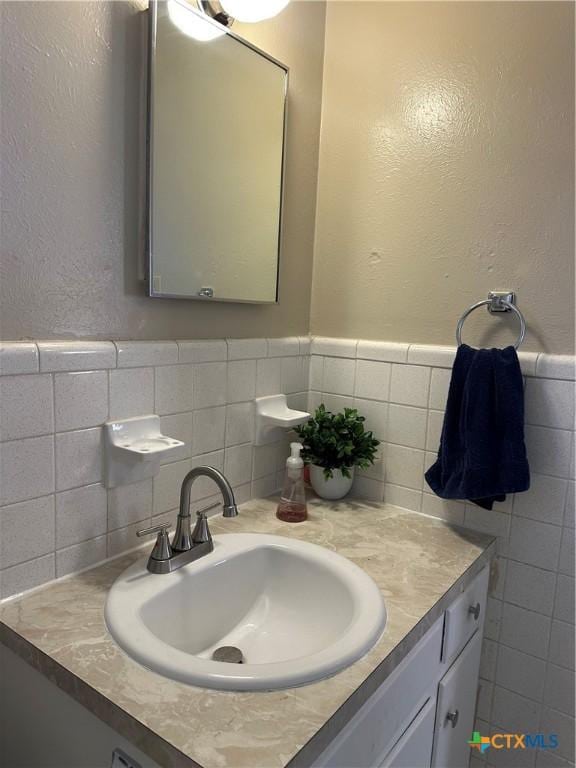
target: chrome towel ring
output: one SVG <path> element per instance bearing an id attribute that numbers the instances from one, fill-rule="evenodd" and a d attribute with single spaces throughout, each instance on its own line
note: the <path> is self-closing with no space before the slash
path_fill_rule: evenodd
<path id="1" fill-rule="evenodd" d="M 519 319 L 520 325 L 520 333 L 514 347 L 517 351 L 523 342 L 526 334 L 526 324 L 525 319 L 522 313 L 515 304 L 515 293 L 507 291 L 501 292 L 490 292 L 487 299 L 477 302 L 466 310 L 461 317 L 458 322 L 456 330 L 456 337 L 458 346 L 462 345 L 462 340 L 461 336 L 464 323 L 467 317 L 476 309 L 483 306 L 487 306 L 490 313 L 505 312 L 513 311 Z"/>

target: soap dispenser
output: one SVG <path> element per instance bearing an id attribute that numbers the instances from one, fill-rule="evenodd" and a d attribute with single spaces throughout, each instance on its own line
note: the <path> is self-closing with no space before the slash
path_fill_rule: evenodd
<path id="1" fill-rule="evenodd" d="M 284 482 L 281 497 L 276 514 L 277 518 L 285 522 L 301 522 L 307 520 L 307 512 L 304 482 L 304 463 L 300 455 L 303 445 L 298 442 L 291 442 L 291 454 L 287 461 Z"/>

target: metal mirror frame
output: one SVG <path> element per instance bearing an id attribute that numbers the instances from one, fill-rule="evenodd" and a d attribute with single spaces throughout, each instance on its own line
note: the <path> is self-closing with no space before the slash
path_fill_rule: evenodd
<path id="1" fill-rule="evenodd" d="M 157 293 L 153 290 L 152 269 L 153 254 L 152 249 L 152 212 L 153 208 L 152 195 L 153 182 L 152 163 L 154 144 L 153 116 L 154 104 L 154 91 L 153 82 L 158 10 L 158 4 L 166 0 L 149 0 L 148 15 L 147 59 L 147 102 L 146 125 L 146 272 L 147 294 L 149 298 L 172 299 L 181 299 L 201 301 L 261 305 L 271 305 L 279 303 L 280 277 L 280 264 L 282 256 L 282 236 L 284 219 L 288 102 L 289 67 L 269 54 L 207 16 L 205 18 L 206 22 L 214 25 L 238 42 L 284 70 L 285 74 L 282 137 L 282 151 L 280 177 L 280 203 L 278 221 L 278 235 L 276 255 L 276 291 L 274 300 L 266 301 L 214 297 L 210 296 Z M 195 13 L 192 7 L 190 12 Z"/>

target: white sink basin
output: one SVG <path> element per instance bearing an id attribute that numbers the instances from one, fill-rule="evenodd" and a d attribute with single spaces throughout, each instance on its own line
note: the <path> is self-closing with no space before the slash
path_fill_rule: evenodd
<path id="1" fill-rule="evenodd" d="M 228 690 L 270 690 L 302 685 L 331 675 L 346 667 L 366 653 L 381 635 L 386 622 L 386 611 L 380 591 L 370 577 L 352 562 L 324 548 L 303 541 L 263 534 L 229 534 L 214 536 L 214 552 L 170 574 L 154 575 L 146 570 L 146 558 L 137 561 L 120 576 L 109 591 L 105 612 L 107 626 L 114 639 L 133 659 L 160 674 L 193 685 Z M 212 660 L 213 651 L 223 646 L 233 646 L 241 650 L 245 663 L 237 664 Z"/>

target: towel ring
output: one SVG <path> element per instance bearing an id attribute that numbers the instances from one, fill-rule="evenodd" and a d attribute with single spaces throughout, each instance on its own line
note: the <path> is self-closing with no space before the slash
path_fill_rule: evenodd
<path id="1" fill-rule="evenodd" d="M 463 314 L 458 322 L 456 332 L 456 337 L 458 346 L 462 345 L 462 340 L 461 336 L 464 323 L 467 317 L 475 310 L 483 306 L 488 306 L 490 313 L 513 311 L 519 319 L 520 325 L 520 333 L 514 347 L 517 351 L 523 342 L 526 334 L 526 324 L 524 316 L 514 303 L 515 295 L 509 292 L 497 293 L 490 292 L 488 299 L 480 301 L 473 305 L 467 310 Z"/>

